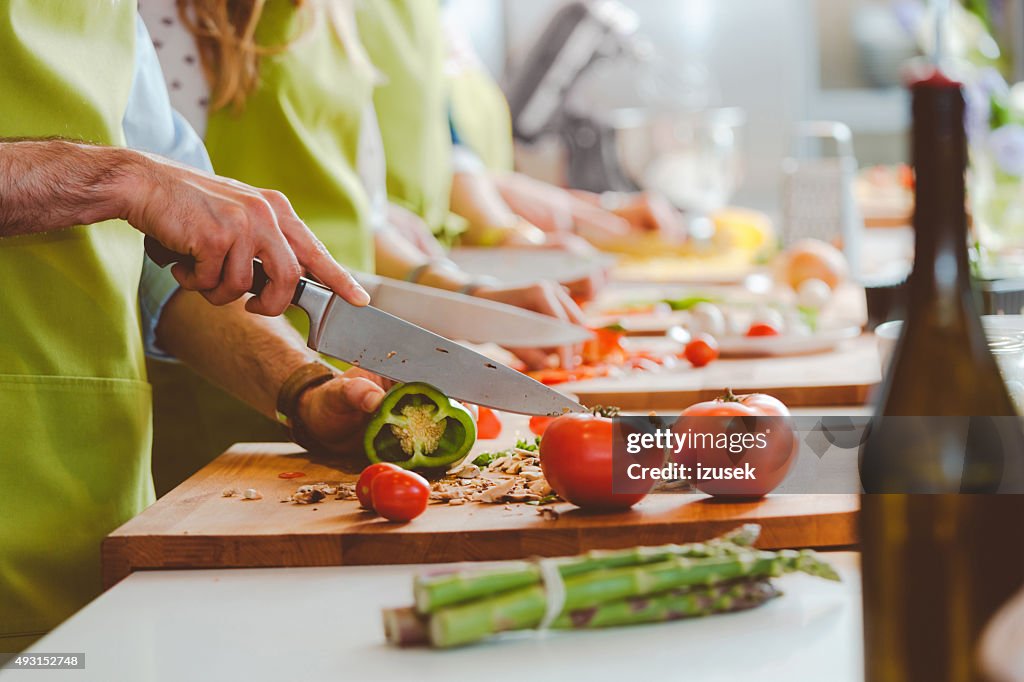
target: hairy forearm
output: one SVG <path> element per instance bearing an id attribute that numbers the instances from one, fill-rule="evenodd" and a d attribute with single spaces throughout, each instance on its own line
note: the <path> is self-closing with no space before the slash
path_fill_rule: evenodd
<path id="1" fill-rule="evenodd" d="M 302 339 L 284 318 L 272 318 L 255 315 L 245 311 L 243 299 L 221 307 L 211 306 L 199 293 L 179 290 L 166 305 L 157 328 L 157 341 L 161 348 L 190 366 L 200 375 L 242 400 L 271 419 L 275 416 L 277 395 L 284 382 L 297 368 L 315 359 L 315 354 L 306 348 Z"/>
<path id="2" fill-rule="evenodd" d="M 125 208 L 123 198 L 126 184 L 130 181 L 137 182 L 145 174 L 145 156 L 125 149 L 90 145 L 57 139 L 37 140 L 15 140 L 0 138 L 0 237 L 52 231 L 80 224 L 87 224 L 124 216 Z"/>

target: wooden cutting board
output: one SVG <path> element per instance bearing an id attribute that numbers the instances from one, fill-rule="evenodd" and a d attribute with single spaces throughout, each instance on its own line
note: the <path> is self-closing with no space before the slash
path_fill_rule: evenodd
<path id="1" fill-rule="evenodd" d="M 693 494 L 654 494 L 628 512 L 589 514 L 566 503 L 554 505 L 560 516 L 553 521 L 540 516 L 537 506 L 465 504 L 461 506 L 431 505 L 424 514 L 408 524 L 393 524 L 360 509 L 355 501 L 328 499 L 312 506 L 280 502 L 304 482 L 354 480 L 323 461 L 314 461 L 296 446 L 288 444 L 245 444 L 237 445 L 104 540 L 102 551 L 104 583 L 108 588 L 135 570 L 159 569 L 396 564 L 508 559 L 573 554 L 595 548 L 617 548 L 706 539 L 743 523 L 756 522 L 764 527 L 759 545 L 766 548 L 850 546 L 856 542 L 857 495 L 775 495 L 758 502 L 721 503 Z M 249 500 L 221 495 L 225 489 L 257 488 L 263 499 Z M 290 471 L 304 471 L 305 479 L 282 480 L 277 474 Z M 494 441 L 478 443 L 477 450 L 492 449 Z"/>
<path id="2" fill-rule="evenodd" d="M 674 369 L 658 372 L 634 372 L 625 376 L 559 385 L 559 389 L 575 395 L 585 405 L 614 405 L 628 411 L 680 410 L 694 403 L 720 396 L 729 387 L 736 393 L 764 392 L 773 395 L 792 407 L 864 405 L 868 400 L 872 390 L 882 379 L 875 337 L 869 333 L 844 342 L 833 351 L 799 356 L 718 360 L 702 368 L 691 368 L 685 363 Z"/>

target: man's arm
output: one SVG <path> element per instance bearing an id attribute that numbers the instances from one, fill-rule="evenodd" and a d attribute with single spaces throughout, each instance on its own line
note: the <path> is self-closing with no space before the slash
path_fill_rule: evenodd
<path id="1" fill-rule="evenodd" d="M 190 366 L 200 375 L 228 391 L 271 419 L 275 417 L 277 395 L 285 381 L 295 370 L 317 358 L 316 354 L 307 348 L 297 332 L 282 318 L 257 317 L 247 312 L 241 300 L 219 308 L 212 307 L 197 293 L 180 290 L 166 304 L 157 327 L 157 341 L 161 348 Z M 382 380 L 358 369 L 351 371 L 306 392 L 300 400 L 298 415 L 313 437 L 326 446 L 343 453 L 358 451 L 361 445 L 362 426 L 368 414 L 376 410 L 384 394 Z"/>
<path id="2" fill-rule="evenodd" d="M 171 250 L 194 257 L 194 268 L 178 263 L 171 271 L 184 288 L 200 292 L 211 302 L 220 306 L 243 296 L 252 284 L 252 258 L 261 257 L 272 283 L 246 304 L 249 311 L 269 315 L 279 315 L 288 305 L 304 267 L 355 306 L 368 304 L 369 296 L 335 260 L 293 211 L 287 199 L 279 192 L 254 188 L 239 182 L 195 170 L 159 157 L 129 150 L 83 144 L 61 140 L 0 140 L 0 237 L 50 231 L 120 217 Z"/>

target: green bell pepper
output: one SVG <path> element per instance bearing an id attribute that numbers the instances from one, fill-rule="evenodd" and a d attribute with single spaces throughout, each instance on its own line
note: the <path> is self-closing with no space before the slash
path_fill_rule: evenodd
<path id="1" fill-rule="evenodd" d="M 365 453 L 371 462 L 390 462 L 406 469 L 435 469 L 449 466 L 465 457 L 476 441 L 476 426 L 474 417 L 467 408 L 449 398 L 436 388 L 421 382 L 399 384 L 389 391 L 368 424 L 364 438 Z"/>

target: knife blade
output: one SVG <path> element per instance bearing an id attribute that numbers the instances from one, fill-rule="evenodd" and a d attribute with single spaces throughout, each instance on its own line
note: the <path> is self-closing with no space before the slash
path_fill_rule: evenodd
<path id="1" fill-rule="evenodd" d="M 359 307 L 351 305 L 324 287 L 309 280 L 300 281 L 294 303 L 309 314 L 311 328 L 308 345 L 312 349 L 397 381 L 422 381 L 434 386 L 450 397 L 505 411 L 526 414 L 557 414 L 586 411 L 578 403 L 517 371 L 485 356 L 372 306 Z"/>
<path id="2" fill-rule="evenodd" d="M 306 311 L 310 321 L 310 329 L 307 345 L 313 350 L 334 357 L 390 379 L 401 382 L 420 381 L 431 384 L 450 397 L 508 412 L 536 415 L 555 415 L 567 412 L 585 412 L 586 408 L 568 397 L 503 364 L 372 306 L 353 306 L 323 286 L 306 278 L 300 278 L 291 303 Z M 175 262 L 187 262 L 189 257 L 171 251 L 148 236 L 145 250 L 160 267 Z M 269 281 L 260 261 L 253 260 L 254 276 L 250 292 L 258 295 Z"/>
<path id="3" fill-rule="evenodd" d="M 476 343 L 493 343 L 512 348 L 547 348 L 579 344 L 591 338 L 593 334 L 586 328 L 510 305 L 366 273 L 352 273 L 371 296 L 371 305 L 379 309 L 450 339 L 458 339 Z"/>

